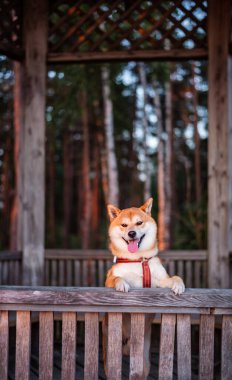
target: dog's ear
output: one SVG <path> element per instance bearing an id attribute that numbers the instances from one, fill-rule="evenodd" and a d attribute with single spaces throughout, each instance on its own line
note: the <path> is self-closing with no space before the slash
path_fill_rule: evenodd
<path id="1" fill-rule="evenodd" d="M 139 208 L 146 213 L 146 214 L 151 215 L 152 204 L 153 202 L 153 198 L 150 198 L 145 202 L 146 203 Z"/>
<path id="2" fill-rule="evenodd" d="M 111 222 L 112 221 L 121 213 L 121 210 L 118 208 L 110 204 L 107 206 L 108 214 Z"/>

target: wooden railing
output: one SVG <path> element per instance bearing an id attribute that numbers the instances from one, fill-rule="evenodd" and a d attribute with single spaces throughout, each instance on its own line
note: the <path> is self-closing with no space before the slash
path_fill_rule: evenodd
<path id="1" fill-rule="evenodd" d="M 200 380 L 218 378 L 225 380 L 231 379 L 232 367 L 232 290 L 224 290 L 188 289 L 181 296 L 176 296 L 168 289 L 149 289 L 133 290 L 128 293 L 121 293 L 107 288 L 48 288 L 0 287 L 0 379 L 5 380 L 9 378 L 24 379 L 34 378 L 35 374 L 41 379 L 51 380 L 60 378 L 67 379 L 83 378 L 87 380 L 105 378 L 103 373 L 99 329 L 99 322 L 102 312 L 108 313 L 108 379 L 140 379 L 142 375 L 143 363 L 144 337 L 145 315 L 158 312 L 161 316 L 161 327 L 159 331 L 159 345 L 157 360 L 151 361 L 151 377 L 165 380 L 172 379 L 177 370 L 178 379 L 186 380 L 198 374 Z M 122 317 L 125 312 L 131 314 L 131 340 L 129 369 L 123 369 L 122 352 Z M 62 334 L 59 351 L 54 343 L 54 316 L 57 312 L 61 314 L 62 324 Z M 193 341 L 193 327 L 192 322 L 196 315 L 200 318 L 199 337 Z M 80 315 L 84 315 L 84 342 L 83 351 L 79 341 L 80 329 Z M 35 330 L 32 323 L 33 319 L 37 314 L 39 322 L 38 329 L 38 339 L 31 339 L 31 332 Z M 16 316 L 16 334 L 11 331 L 14 327 L 8 328 Z M 194 346 L 199 341 L 197 355 L 193 356 Z M 218 340 L 218 331 L 220 336 Z"/>
<path id="2" fill-rule="evenodd" d="M 104 286 L 107 270 L 111 267 L 113 258 L 109 251 L 105 250 L 53 250 L 45 250 L 45 256 L 44 285 L 49 286 Z M 187 287 L 193 287 L 202 288 L 207 287 L 207 256 L 206 251 L 200 250 L 196 251 L 168 251 L 162 252 L 158 255 L 162 260 L 170 275 L 177 274 L 183 278 Z M 21 252 L 0 252 L 0 285 L 22 285 L 22 276 L 21 256 Z"/>

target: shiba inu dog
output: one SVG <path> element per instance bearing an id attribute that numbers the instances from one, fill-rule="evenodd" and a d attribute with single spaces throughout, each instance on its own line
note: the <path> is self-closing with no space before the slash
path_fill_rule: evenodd
<path id="1" fill-rule="evenodd" d="M 122 292 L 127 292 L 132 288 L 152 287 L 169 288 L 176 294 L 180 294 L 184 292 L 185 286 L 182 279 L 177 276 L 170 277 L 166 271 L 157 255 L 158 254 L 157 239 L 157 226 L 155 221 L 151 216 L 151 211 L 153 199 L 149 198 L 145 204 L 138 208 L 134 207 L 121 210 L 112 205 L 108 205 L 108 214 L 110 219 L 109 234 L 111 251 L 117 261 L 108 272 L 105 286 L 110 287 Z M 145 328 L 144 363 L 144 380 L 148 376 L 150 368 L 150 343 L 151 323 L 154 316 L 147 316 Z M 126 314 L 123 317 L 123 353 L 128 355 L 130 347 L 130 316 Z M 107 317 L 103 324 L 103 348 L 105 363 L 106 365 L 107 325 Z"/>
<path id="2" fill-rule="evenodd" d="M 144 205 L 139 208 L 134 207 L 122 210 L 108 204 L 108 212 L 110 219 L 109 235 L 110 239 L 110 249 L 117 260 L 115 265 L 108 271 L 105 287 L 112 287 L 119 291 L 128 292 L 131 287 L 138 288 L 143 288 L 143 272 L 141 262 L 147 261 L 150 271 L 151 283 L 149 287 L 171 288 L 175 294 L 181 294 L 186 289 L 181 278 L 177 276 L 169 277 L 159 258 L 157 256 L 158 252 L 157 241 L 157 226 L 154 220 L 151 216 L 152 198 L 150 198 Z M 122 259 L 126 259 L 124 263 Z"/>

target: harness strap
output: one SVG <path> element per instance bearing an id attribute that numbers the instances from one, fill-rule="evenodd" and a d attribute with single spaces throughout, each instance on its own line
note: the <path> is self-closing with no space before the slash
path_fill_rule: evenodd
<path id="1" fill-rule="evenodd" d="M 117 258 L 117 263 L 140 263 L 142 264 L 143 274 L 143 288 L 151 288 L 151 274 L 148 262 L 148 260 L 143 261 L 142 259 L 140 260 L 131 260 L 127 259 Z"/>

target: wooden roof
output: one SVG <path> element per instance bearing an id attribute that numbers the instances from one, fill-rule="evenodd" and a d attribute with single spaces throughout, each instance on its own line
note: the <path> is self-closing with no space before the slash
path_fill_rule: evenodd
<path id="1" fill-rule="evenodd" d="M 99 60 L 148 59 L 170 59 L 203 58 L 207 57 L 207 0 L 179 0 L 175 1 L 157 0 L 107 0 L 81 0 L 77 1 L 65 0 L 49 1 L 48 28 L 48 61 L 58 62 Z M 19 0 L 2 0 L 0 7 L 0 52 L 16 59 L 22 60 L 24 53 L 22 34 L 23 26 L 23 2 Z"/>

